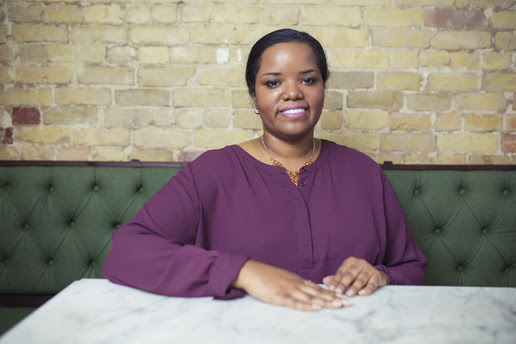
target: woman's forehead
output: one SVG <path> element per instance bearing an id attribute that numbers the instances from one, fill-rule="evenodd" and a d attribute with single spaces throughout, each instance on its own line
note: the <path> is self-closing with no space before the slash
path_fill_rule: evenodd
<path id="1" fill-rule="evenodd" d="M 309 67 L 316 67 L 318 71 L 315 55 L 311 47 L 307 43 L 291 42 L 286 43 L 278 43 L 271 46 L 266 49 L 261 56 L 261 66 L 260 70 L 267 68 L 294 67 L 300 67 L 304 68 Z M 291 64 L 295 62 L 295 66 Z"/>

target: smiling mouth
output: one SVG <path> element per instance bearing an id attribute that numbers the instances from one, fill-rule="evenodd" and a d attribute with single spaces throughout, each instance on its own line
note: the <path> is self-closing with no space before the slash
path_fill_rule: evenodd
<path id="1" fill-rule="evenodd" d="M 289 118 L 295 118 L 303 116 L 306 113 L 307 109 L 303 107 L 298 107 L 300 108 L 296 108 L 286 109 L 280 112 L 281 115 L 286 117 Z"/>

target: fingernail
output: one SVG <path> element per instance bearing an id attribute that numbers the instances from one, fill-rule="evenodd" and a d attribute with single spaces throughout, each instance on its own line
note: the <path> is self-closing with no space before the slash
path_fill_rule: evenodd
<path id="1" fill-rule="evenodd" d="M 342 299 L 341 301 L 343 306 L 347 307 L 351 305 L 351 302 L 350 301 L 346 299 Z"/>
<path id="2" fill-rule="evenodd" d="M 322 307 L 316 304 L 313 304 L 311 305 L 312 309 L 318 310 L 322 309 L 320 308 Z"/>
<path id="3" fill-rule="evenodd" d="M 331 291 L 333 291 L 335 288 L 335 286 L 333 285 L 331 285 L 327 288 Z"/>
<path id="4" fill-rule="evenodd" d="M 343 306 L 344 302 L 343 304 L 343 300 L 333 300 L 332 303 L 333 306 L 339 306 L 337 307 Z"/>
<path id="5" fill-rule="evenodd" d="M 346 293 L 347 296 L 349 297 L 353 297 L 355 295 L 355 291 L 353 289 L 349 289 Z"/>
<path id="6" fill-rule="evenodd" d="M 362 296 L 366 293 L 365 290 L 361 290 L 357 293 L 361 296 Z"/>
<path id="7" fill-rule="evenodd" d="M 336 294 L 343 294 L 343 292 L 342 288 L 338 287 L 340 288 L 336 288 L 335 291 Z"/>

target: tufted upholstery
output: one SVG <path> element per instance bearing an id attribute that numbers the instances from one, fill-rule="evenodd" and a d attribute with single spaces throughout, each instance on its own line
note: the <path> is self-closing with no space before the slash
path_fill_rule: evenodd
<path id="1" fill-rule="evenodd" d="M 13 306 L 13 302 L 5 302 L 15 294 L 55 294 L 75 280 L 86 277 L 101 278 L 103 262 L 109 250 L 111 233 L 123 223 L 129 220 L 147 199 L 181 168 L 182 164 L 113 163 L 96 163 L 0 162 L 0 306 Z M 425 283 L 431 285 L 471 285 L 516 286 L 516 166 L 491 167 L 494 170 L 476 170 L 470 166 L 445 167 L 431 166 L 385 166 L 384 168 L 402 203 L 415 239 L 429 261 Z M 0 307 L 0 320 L 13 315 Z"/>

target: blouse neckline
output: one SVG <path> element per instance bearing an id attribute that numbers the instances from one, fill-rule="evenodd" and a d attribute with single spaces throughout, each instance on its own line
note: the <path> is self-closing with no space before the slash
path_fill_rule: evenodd
<path id="1" fill-rule="evenodd" d="M 258 168 L 266 172 L 273 173 L 285 173 L 284 169 L 281 167 L 267 164 L 260 161 L 254 157 L 237 144 L 228 146 L 237 156 L 246 160 L 254 164 Z M 324 139 L 321 139 L 321 148 L 318 156 L 316 160 L 311 164 L 306 167 L 308 171 L 314 171 L 318 169 L 326 163 L 329 149 L 328 141 Z"/>

